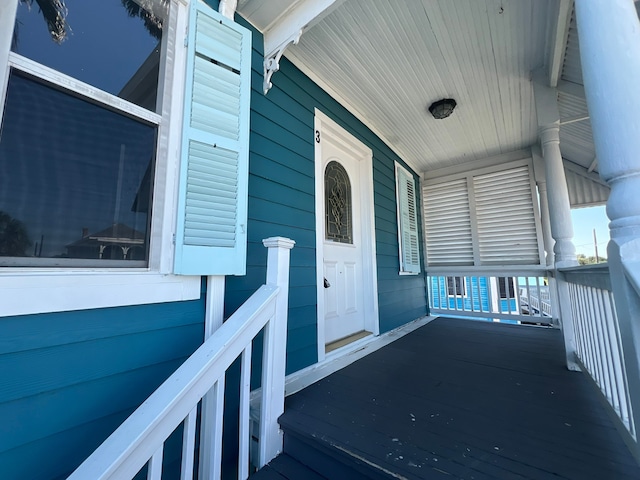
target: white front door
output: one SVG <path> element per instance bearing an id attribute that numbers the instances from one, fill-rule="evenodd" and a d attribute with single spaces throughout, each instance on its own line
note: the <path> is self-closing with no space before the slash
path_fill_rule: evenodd
<path id="1" fill-rule="evenodd" d="M 318 360 L 324 362 L 327 350 L 325 345 L 364 331 L 379 335 L 376 254 L 375 243 L 373 177 L 373 151 L 316 108 L 315 115 L 315 176 L 317 308 Z"/>
<path id="2" fill-rule="evenodd" d="M 362 238 L 361 218 L 362 214 L 359 168 L 359 159 L 343 145 L 331 138 L 324 138 L 322 148 L 323 194 L 324 199 L 323 232 L 323 275 L 325 342 L 330 343 L 365 330 L 365 323 Z"/>

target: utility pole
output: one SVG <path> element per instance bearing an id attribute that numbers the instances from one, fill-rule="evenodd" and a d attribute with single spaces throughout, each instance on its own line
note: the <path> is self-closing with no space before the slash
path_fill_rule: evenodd
<path id="1" fill-rule="evenodd" d="M 594 227 L 593 231 L 593 235 L 595 252 L 595 259 L 597 265 L 599 263 L 598 248 L 596 233 L 596 229 Z"/>

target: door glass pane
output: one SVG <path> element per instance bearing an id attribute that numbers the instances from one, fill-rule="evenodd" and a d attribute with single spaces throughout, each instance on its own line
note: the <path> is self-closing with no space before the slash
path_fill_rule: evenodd
<path id="1" fill-rule="evenodd" d="M 42 2 L 20 1 L 16 21 L 11 49 L 16 53 L 150 110 L 156 111 L 160 49 L 164 23 L 168 15 L 169 0 L 67 0 L 63 2 L 57 0 Z M 56 11 L 55 5 L 60 6 L 61 13 Z"/>
<path id="2" fill-rule="evenodd" d="M 114 112 L 30 78 L 13 70 L 9 79 L 3 123 L 0 133 L 0 265 L 57 265 L 146 266 L 148 246 L 148 230 L 157 127 Z"/>
<path id="3" fill-rule="evenodd" d="M 352 206 L 351 187 L 349 179 L 346 171 L 337 161 L 330 161 L 326 167 L 324 180 L 325 188 L 325 209 L 326 223 L 325 227 L 326 239 L 342 243 L 353 244 Z"/>

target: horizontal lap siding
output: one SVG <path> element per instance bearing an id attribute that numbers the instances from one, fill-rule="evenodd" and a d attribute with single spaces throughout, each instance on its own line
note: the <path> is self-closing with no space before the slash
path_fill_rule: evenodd
<path id="1" fill-rule="evenodd" d="M 315 241 L 315 177 L 313 132 L 315 108 L 319 109 L 372 149 L 374 156 L 374 192 L 378 285 L 381 333 L 427 314 L 424 275 L 400 276 L 395 191 L 394 161 L 401 161 L 378 137 L 283 57 L 279 70 L 272 78 L 273 86 L 267 95 L 263 95 L 263 38 L 255 29 L 253 39 L 253 54 L 251 130 L 250 142 L 247 275 L 243 277 L 226 277 L 226 317 L 239 307 L 264 281 L 266 269 L 266 252 L 261 240 L 270 236 L 285 236 L 297 241 L 291 253 L 290 291 L 287 354 L 287 374 L 317 362 L 317 317 Z"/>
<path id="2" fill-rule="evenodd" d="M 203 342 L 204 301 L 194 301 L 0 318 L 0 410 L 0 470 L 3 478 L 57 478 L 66 475 L 82 461 Z"/>
<path id="3" fill-rule="evenodd" d="M 261 240 L 273 236 L 284 236 L 295 240 L 296 244 L 291 253 L 287 357 L 287 374 L 317 362 L 317 347 L 316 310 L 314 181 L 313 110 L 278 90 L 273 88 L 267 96 L 263 96 L 263 57 L 262 36 L 254 30 L 252 61 L 253 65 L 250 133 L 247 273 L 245 277 L 226 277 L 225 316 L 229 316 L 265 281 L 267 252 Z"/>

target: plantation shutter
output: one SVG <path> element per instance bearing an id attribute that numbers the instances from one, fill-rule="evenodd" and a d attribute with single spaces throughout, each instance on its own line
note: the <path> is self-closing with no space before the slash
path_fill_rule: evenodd
<path id="1" fill-rule="evenodd" d="M 428 266 L 474 265 L 474 257 L 470 209 L 467 182 L 466 178 L 456 180 L 435 185 L 428 185 L 423 188 L 423 195 L 425 222 L 426 252 Z"/>
<path id="2" fill-rule="evenodd" d="M 477 223 L 480 261 L 482 265 L 511 264 L 539 264 L 540 260 L 529 166 L 515 168 L 473 177 Z"/>
<path id="3" fill-rule="evenodd" d="M 432 181 L 423 187 L 425 234 L 427 266 L 483 266 L 506 265 L 540 265 L 542 261 L 540 226 L 536 213 L 535 194 L 530 165 L 525 161 L 517 161 L 499 170 L 493 168 L 462 174 L 459 178 L 445 179 L 439 183 Z"/>
<path id="4" fill-rule="evenodd" d="M 404 273 L 420 273 L 419 240 L 417 218 L 416 201 L 415 182 L 413 176 L 409 174 L 402 167 L 396 166 L 396 176 L 398 196 L 399 237 L 400 249 L 400 271 Z"/>
<path id="5" fill-rule="evenodd" d="M 246 268 L 246 238 L 251 52 L 251 32 L 229 20 L 199 1 L 192 1 L 189 26 L 183 134 L 176 235 L 175 273 L 189 275 L 243 275 Z"/>

